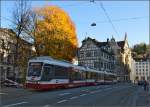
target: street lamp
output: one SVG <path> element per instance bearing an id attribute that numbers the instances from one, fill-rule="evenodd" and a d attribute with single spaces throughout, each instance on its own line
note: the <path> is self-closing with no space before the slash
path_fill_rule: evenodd
<path id="1" fill-rule="evenodd" d="M 94 22 L 90 25 L 92 26 L 96 26 L 96 23 Z"/>

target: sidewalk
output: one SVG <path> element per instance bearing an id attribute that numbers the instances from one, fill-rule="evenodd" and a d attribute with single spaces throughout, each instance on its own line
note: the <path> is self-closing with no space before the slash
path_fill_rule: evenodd
<path id="1" fill-rule="evenodd" d="M 150 107 L 150 93 L 145 91 L 144 91 L 143 87 L 140 87 L 140 91 L 138 95 L 138 98 L 136 102 L 136 106 L 143 106 Z"/>

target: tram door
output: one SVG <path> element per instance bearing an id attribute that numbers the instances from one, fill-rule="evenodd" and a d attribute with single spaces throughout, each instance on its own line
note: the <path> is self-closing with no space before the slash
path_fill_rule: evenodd
<path id="1" fill-rule="evenodd" d="M 74 72 L 72 67 L 71 66 L 68 70 L 69 82 L 69 83 L 73 83 L 74 79 Z"/>
<path id="2" fill-rule="evenodd" d="M 53 73 L 54 67 L 53 66 L 49 64 L 45 64 L 43 70 L 42 80 L 44 81 L 48 81 L 51 80 L 54 74 Z"/>

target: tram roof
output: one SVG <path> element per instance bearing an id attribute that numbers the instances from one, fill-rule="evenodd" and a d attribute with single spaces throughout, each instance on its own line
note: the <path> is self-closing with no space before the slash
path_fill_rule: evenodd
<path id="1" fill-rule="evenodd" d="M 67 61 L 55 59 L 51 57 L 47 56 L 43 56 L 39 57 L 35 57 L 29 60 L 29 62 L 44 62 L 45 63 L 57 65 L 67 67 L 71 67 L 77 69 L 79 69 L 85 71 L 95 72 L 99 73 L 103 73 L 111 75 L 113 75 L 115 74 L 104 71 L 100 71 L 86 67 L 74 65 L 71 63 Z"/>
<path id="2" fill-rule="evenodd" d="M 58 65 L 66 67 L 72 67 L 73 64 L 70 63 L 66 61 L 61 61 L 47 56 L 42 56 L 44 57 L 37 57 L 33 58 L 30 60 L 28 61 L 31 62 L 42 62 L 50 64 Z"/>
<path id="3" fill-rule="evenodd" d="M 106 75 L 107 74 L 110 75 L 114 75 L 115 76 L 117 74 L 113 73 L 104 71 Z"/>

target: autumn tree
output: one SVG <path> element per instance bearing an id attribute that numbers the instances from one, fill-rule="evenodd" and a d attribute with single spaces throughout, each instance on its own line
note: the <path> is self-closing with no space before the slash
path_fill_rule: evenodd
<path id="1" fill-rule="evenodd" d="M 34 42 L 36 43 L 35 48 L 37 52 L 37 55 L 51 56 L 55 58 L 67 60 L 71 61 L 75 55 L 78 43 L 77 42 L 76 31 L 74 23 L 72 21 L 67 13 L 62 9 L 56 6 L 46 6 L 42 8 L 35 9 L 36 16 L 36 26 L 34 29 L 34 37 L 35 41 Z"/>

